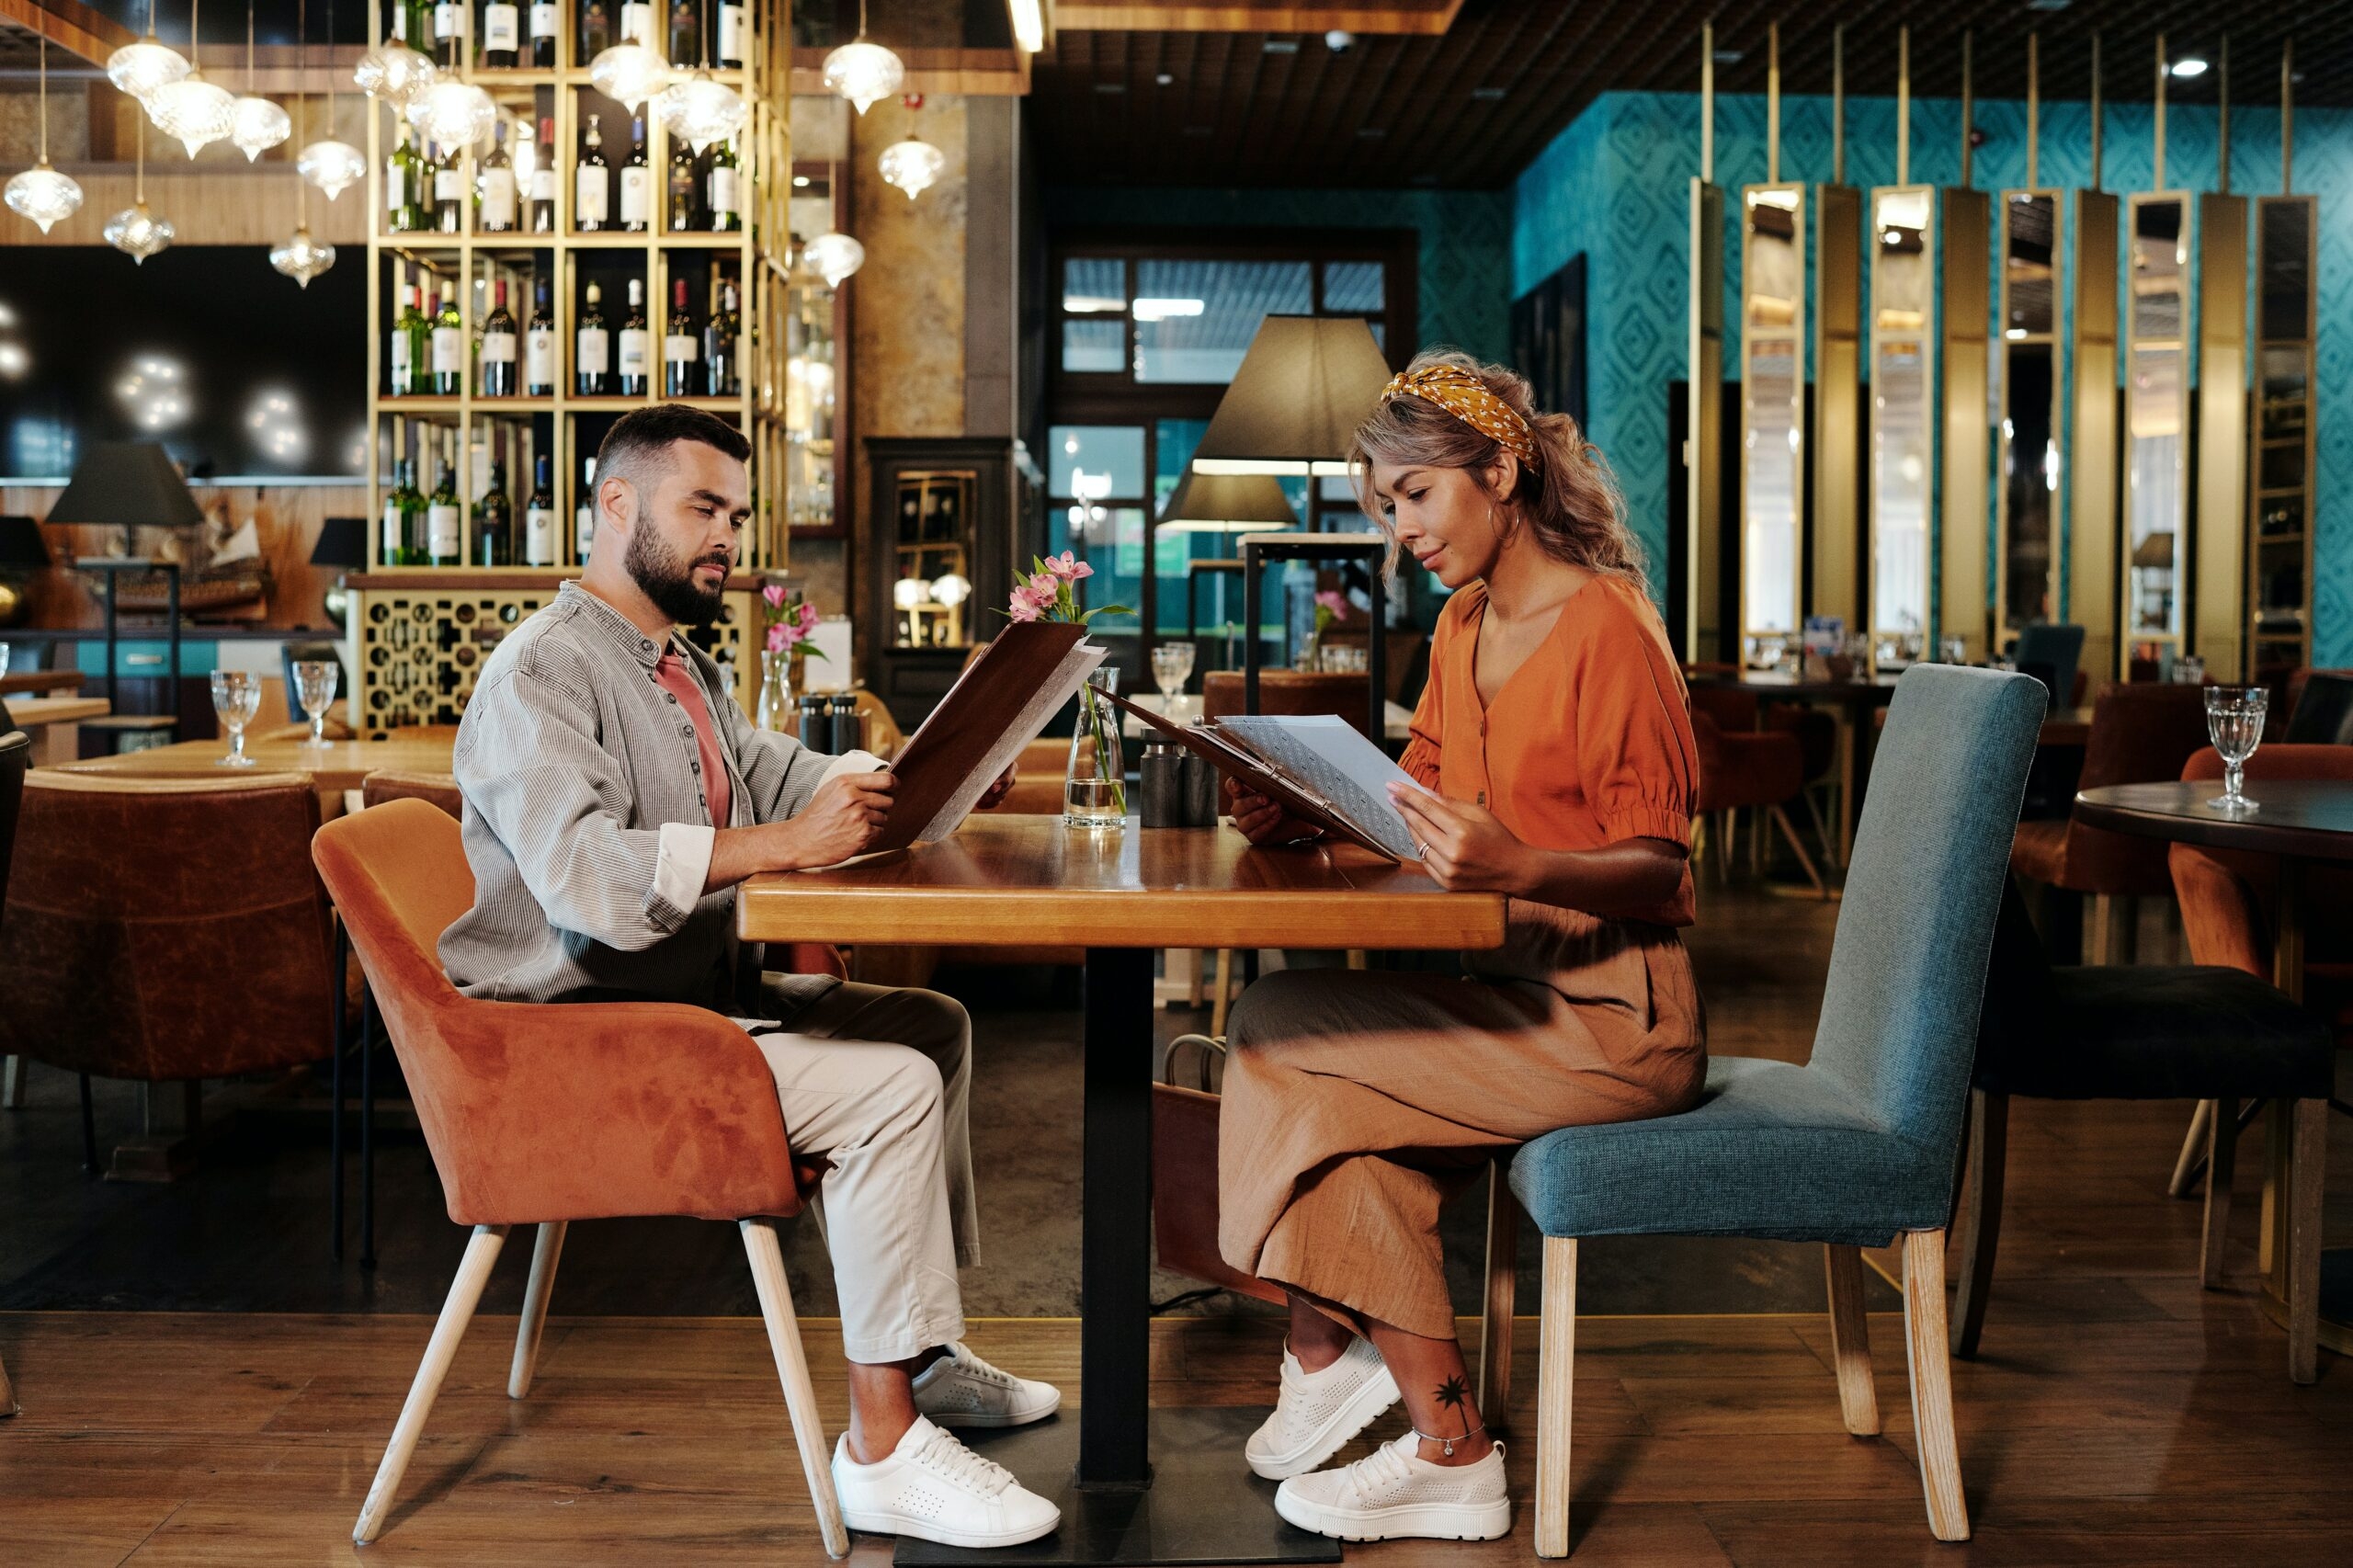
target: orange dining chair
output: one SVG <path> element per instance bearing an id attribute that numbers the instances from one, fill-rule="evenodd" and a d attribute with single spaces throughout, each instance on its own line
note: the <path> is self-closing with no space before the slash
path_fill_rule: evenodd
<path id="1" fill-rule="evenodd" d="M 367 972 L 412 1096 L 453 1221 L 473 1233 L 353 1532 L 361 1545 L 377 1536 L 510 1227 L 538 1226 L 507 1392 L 518 1400 L 529 1391 L 566 1226 L 572 1220 L 677 1215 L 735 1221 L 743 1237 L 825 1551 L 838 1559 L 848 1548 L 774 1222 L 801 1208 L 801 1190 L 769 1070 L 747 1035 L 719 1014 L 688 1006 L 645 1003 L 540 1006 L 465 999 L 447 979 L 436 953 L 439 935 L 472 904 L 473 886 L 457 821 L 422 800 L 396 800 L 326 824 L 313 839 L 313 857 Z"/>
<path id="2" fill-rule="evenodd" d="M 1805 758 L 1802 744 L 1796 734 L 1781 731 L 1729 731 L 1704 707 L 1695 706 L 1691 718 L 1699 760 L 1698 814 L 1725 824 L 1719 863 L 1728 871 L 1731 858 L 1731 823 L 1738 810 L 1754 807 L 1758 812 L 1753 843 L 1762 845 L 1765 822 L 1777 825 L 1817 895 L 1828 899 L 1829 891 L 1786 810 L 1787 802 L 1803 794 Z"/>

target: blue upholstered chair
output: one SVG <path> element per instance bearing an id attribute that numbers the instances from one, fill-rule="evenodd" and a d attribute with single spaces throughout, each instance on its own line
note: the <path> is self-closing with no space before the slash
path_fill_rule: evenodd
<path id="1" fill-rule="evenodd" d="M 1806 1066 L 1733 1057 L 1711 1062 L 1701 1103 L 1674 1118 L 1560 1130 L 1526 1146 L 1511 1164 L 1508 1184 L 1544 1235 L 1535 1531 L 1540 1556 L 1568 1553 L 1570 1413 L 1577 1238 L 1625 1234 L 1726 1235 L 1825 1244 L 1836 1379 L 1847 1430 L 1864 1436 L 1880 1430 L 1865 1326 L 1859 1248 L 1902 1241 L 1914 1411 L 1931 1531 L 1941 1540 L 1969 1537 L 1953 1430 L 1945 1324 L 1944 1248 L 1988 958 L 2025 777 L 2046 705 L 2044 688 L 2029 676 L 1920 665 L 1903 676 L 1877 755 L 1845 892 L 1813 1052 Z"/>

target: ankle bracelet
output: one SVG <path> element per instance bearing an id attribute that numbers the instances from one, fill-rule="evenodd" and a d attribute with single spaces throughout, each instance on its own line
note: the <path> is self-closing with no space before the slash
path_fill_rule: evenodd
<path id="1" fill-rule="evenodd" d="M 1443 1457 L 1453 1457 L 1455 1445 L 1461 1442 L 1466 1442 L 1471 1437 L 1484 1433 L 1486 1429 L 1483 1422 L 1477 1426 L 1463 1433 L 1452 1436 L 1441 1436 L 1423 1433 L 1416 1427 L 1412 1429 L 1416 1437 L 1427 1442 L 1436 1442 L 1441 1445 Z"/>

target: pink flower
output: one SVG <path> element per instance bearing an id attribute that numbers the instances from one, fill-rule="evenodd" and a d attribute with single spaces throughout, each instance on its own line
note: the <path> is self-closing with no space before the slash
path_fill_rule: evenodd
<path id="1" fill-rule="evenodd" d="M 1007 613 L 1010 619 L 1016 622 L 1034 622 L 1040 619 L 1040 611 L 1039 604 L 1027 594 L 1026 590 L 1015 590 Z"/>
<path id="2" fill-rule="evenodd" d="M 1066 550 L 1060 557 L 1046 557 L 1044 562 L 1047 572 L 1056 578 L 1072 582 L 1082 580 L 1094 574 L 1094 570 L 1090 564 L 1077 560 L 1074 551 Z"/>
<path id="3" fill-rule="evenodd" d="M 1029 581 L 1026 591 L 1030 597 L 1041 605 L 1052 602 L 1059 597 L 1061 581 L 1051 570 L 1033 575 Z"/>
<path id="4" fill-rule="evenodd" d="M 1315 602 L 1318 607 L 1330 612 L 1335 619 L 1347 619 L 1351 608 L 1350 602 L 1344 594 L 1336 590 L 1322 590 L 1315 595 Z"/>
<path id="5" fill-rule="evenodd" d="M 797 619 L 798 629 L 803 637 L 813 634 L 819 622 L 819 612 L 813 604 L 804 601 L 798 607 Z"/>
<path id="6" fill-rule="evenodd" d="M 768 626 L 767 636 L 767 651 L 770 653 L 785 653 L 789 646 L 787 628 L 780 622 Z"/>
<path id="7" fill-rule="evenodd" d="M 782 585 L 771 584 L 763 588 L 761 592 L 762 597 L 771 608 L 779 608 L 784 605 L 787 590 Z"/>

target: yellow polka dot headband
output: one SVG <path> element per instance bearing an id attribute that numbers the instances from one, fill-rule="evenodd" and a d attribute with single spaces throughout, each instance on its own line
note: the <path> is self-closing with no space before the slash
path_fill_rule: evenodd
<path id="1" fill-rule="evenodd" d="M 1388 384 L 1381 397 L 1384 403 L 1403 396 L 1414 396 L 1430 402 L 1490 438 L 1531 470 L 1539 466 L 1537 446 L 1528 422 L 1471 371 L 1450 365 L 1437 365 L 1398 374 Z"/>

